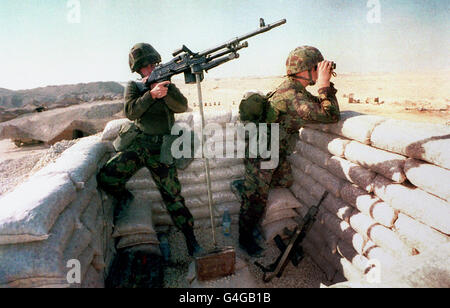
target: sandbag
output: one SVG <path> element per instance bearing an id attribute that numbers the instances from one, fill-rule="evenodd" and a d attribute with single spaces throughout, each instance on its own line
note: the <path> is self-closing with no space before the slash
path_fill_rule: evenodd
<path id="1" fill-rule="evenodd" d="M 89 245 L 92 239 L 92 234 L 83 224 L 79 224 L 79 227 L 75 229 L 63 254 L 64 256 L 63 262 L 73 259 L 77 259 L 82 253 Z"/>
<path id="2" fill-rule="evenodd" d="M 68 206 L 74 211 L 76 217 L 80 217 L 85 210 L 88 205 L 94 202 L 99 202 L 101 205 L 101 200 L 99 200 L 99 193 L 97 189 L 97 184 L 96 177 L 93 175 L 83 187 L 82 189 L 77 191 L 76 199 Z"/>
<path id="3" fill-rule="evenodd" d="M 381 225 L 377 224 L 374 220 L 367 216 L 357 211 L 356 210 L 349 220 L 351 227 L 359 233 L 365 235 L 369 238 L 376 244 L 381 247 L 387 250 L 392 254 L 400 257 L 414 254 L 413 253 L 413 250 L 405 245 L 398 236 L 398 235 L 389 229 Z"/>
<path id="4" fill-rule="evenodd" d="M 326 169 L 332 173 L 332 174 L 357 185 L 368 192 L 373 192 L 373 181 L 376 176 L 376 173 L 358 165 L 347 160 L 343 159 L 339 157 L 333 156 L 328 161 Z"/>
<path id="5" fill-rule="evenodd" d="M 297 223 L 291 218 L 286 218 L 288 219 L 281 220 L 265 225 L 263 229 L 263 235 L 267 242 L 271 241 L 275 236 L 279 234 L 282 235 L 283 233 L 284 228 L 286 228 L 292 231 L 297 225 Z"/>
<path id="6" fill-rule="evenodd" d="M 332 194 L 328 194 L 326 198 L 324 200 L 322 204 L 322 205 L 327 211 L 336 216 L 340 219 L 344 221 L 348 222 L 349 218 L 352 214 L 353 210 L 354 209 L 342 200 L 342 199 L 334 197 Z"/>
<path id="7" fill-rule="evenodd" d="M 81 222 L 91 231 L 94 232 L 96 227 L 96 222 L 98 213 L 101 206 L 102 205 L 98 202 L 90 202 L 88 206 L 82 214 L 80 218 Z"/>
<path id="8" fill-rule="evenodd" d="M 308 143 L 318 148 L 323 151 L 327 152 L 339 157 L 343 157 L 344 155 L 345 146 L 351 141 L 333 134 L 330 134 L 319 131 L 305 127 L 304 127 L 299 130 L 299 138 L 303 141 Z"/>
<path id="9" fill-rule="evenodd" d="M 68 173 L 71 180 L 75 183 L 86 183 L 92 175 L 96 174 L 99 167 L 98 163 L 104 156 L 108 152 L 112 151 L 110 142 L 101 141 L 99 136 L 92 136 L 83 138 L 71 147 L 62 153 L 62 154 L 55 162 L 48 165 L 36 173 L 36 175 L 51 175 L 63 172 Z"/>
<path id="10" fill-rule="evenodd" d="M 297 208 L 301 206 L 298 200 L 294 196 L 289 189 L 285 188 L 274 188 L 269 191 L 266 208 L 266 215 L 269 215 L 274 212 L 281 210 Z"/>
<path id="11" fill-rule="evenodd" d="M 295 150 L 296 149 L 301 156 L 305 158 L 323 168 L 326 168 L 328 160 L 331 156 L 328 152 L 325 152 L 306 143 L 302 141 L 297 141 Z"/>
<path id="12" fill-rule="evenodd" d="M 294 184 L 289 188 L 292 193 L 298 198 L 303 205 L 307 206 L 308 210 L 311 206 L 318 204 L 319 199 L 313 196 L 305 189 L 300 185 L 298 183 L 294 182 Z"/>
<path id="13" fill-rule="evenodd" d="M 290 155 L 289 155 L 287 159 L 292 165 L 298 168 L 305 173 L 308 173 L 308 170 L 310 166 L 312 163 L 308 160 L 303 157 L 298 153 L 294 153 Z"/>
<path id="14" fill-rule="evenodd" d="M 119 119 L 113 120 L 107 123 L 103 131 L 101 138 L 101 140 L 106 141 L 113 141 L 118 135 L 120 129 L 122 125 L 126 123 L 131 122 L 130 120 L 126 118 L 121 118 L 123 119 Z"/>
<path id="15" fill-rule="evenodd" d="M 135 234 L 142 233 L 155 233 L 153 226 L 152 219 L 152 211 L 150 206 L 147 202 L 143 202 L 142 199 L 137 196 L 136 195 L 134 199 L 128 207 L 123 209 L 120 214 L 117 218 L 113 234 L 112 236 L 115 238 L 122 236 Z"/>
<path id="16" fill-rule="evenodd" d="M 320 250 L 313 245 L 310 241 L 306 240 L 302 243 L 302 246 L 305 251 L 311 258 L 319 267 L 325 274 L 328 281 L 334 280 L 333 279 L 337 271 L 337 269 L 332 265 L 320 254 Z"/>
<path id="17" fill-rule="evenodd" d="M 404 182 L 406 178 L 403 169 L 406 158 L 400 155 L 388 152 L 365 145 L 358 142 L 352 141 L 346 146 L 345 153 L 345 158 L 357 164 L 380 174 L 398 183 Z"/>
<path id="18" fill-rule="evenodd" d="M 292 209 L 287 208 L 289 209 L 277 210 L 279 211 L 270 212 L 270 214 L 264 216 L 261 222 L 261 225 L 264 226 L 271 223 L 288 218 L 292 218 L 298 216 L 297 212 Z"/>
<path id="19" fill-rule="evenodd" d="M 341 190 L 341 195 L 343 200 L 357 209 L 362 213 L 372 218 L 377 222 L 389 228 L 392 227 L 397 218 L 397 212 L 385 202 L 382 202 L 379 198 L 367 193 L 355 185 L 345 184 Z"/>
<path id="20" fill-rule="evenodd" d="M 450 202 L 450 170 L 446 169 L 430 164 L 414 159 L 407 159 L 404 168 L 406 176 L 411 183 L 420 188 L 449 202 Z"/>
<path id="21" fill-rule="evenodd" d="M 141 234 L 137 234 L 122 236 L 119 241 L 117 245 L 117 249 L 120 249 L 128 247 L 133 246 L 144 244 L 150 244 L 159 245 L 159 241 L 155 233 L 151 234 L 147 233 L 139 233 Z"/>
<path id="22" fill-rule="evenodd" d="M 49 231 L 57 219 L 59 214 L 76 198 L 76 192 L 75 187 L 66 172 L 49 176 L 34 176 L 29 180 L 17 188 L 12 192 L 0 199 L 0 245 L 46 240 L 49 236 Z"/>
<path id="23" fill-rule="evenodd" d="M 448 203 L 443 200 L 417 188 L 407 187 L 406 185 L 396 184 L 379 175 L 374 180 L 375 185 L 374 190 L 375 194 L 396 209 L 424 223 L 429 226 L 434 228 L 448 235 L 450 234 L 450 207 Z"/>
<path id="24" fill-rule="evenodd" d="M 27 243 L 19 245 L 0 245 L 0 285 L 22 279 L 35 278 L 66 278 L 66 265 L 63 261 L 63 252 L 67 246 L 74 229 L 75 222 L 73 212 L 69 210 L 65 210 L 58 218 L 52 229 L 48 239 L 43 241 Z"/>
<path id="25" fill-rule="evenodd" d="M 340 197 L 340 191 L 342 186 L 344 182 L 343 181 L 326 170 L 316 165 L 311 165 L 311 166 L 308 173 L 310 174 L 312 178 L 322 185 L 325 189 L 337 197 Z"/>
<path id="26" fill-rule="evenodd" d="M 450 147 L 450 128 L 447 126 L 435 124 L 412 122 L 391 119 L 382 123 L 375 128 L 371 136 L 371 141 L 372 145 L 378 148 L 397 153 L 410 157 L 423 160 L 435 165 L 450 169 L 450 155 L 448 155 Z"/>
<path id="27" fill-rule="evenodd" d="M 423 251 L 432 250 L 438 250 L 441 246 L 450 242 L 450 238 L 447 236 L 431 228 L 426 225 L 419 222 L 406 215 L 399 213 L 398 218 L 395 222 L 395 229 L 400 238 L 410 247 L 416 248 L 421 254 Z"/>
<path id="28" fill-rule="evenodd" d="M 318 183 L 309 175 L 305 173 L 296 167 L 292 166 L 292 174 L 295 182 L 305 189 L 309 191 L 311 195 L 315 198 L 320 199 L 323 194 L 324 194 L 325 190 L 325 188 Z"/>
<path id="29" fill-rule="evenodd" d="M 81 283 L 81 288 L 104 288 L 105 286 L 104 278 L 102 272 L 98 272 L 92 265 L 88 269 L 86 274 L 84 278 Z"/>
<path id="30" fill-rule="evenodd" d="M 0 284 L 0 289 L 5 288 L 44 288 L 48 287 L 55 288 L 69 288 L 66 277 L 63 278 L 34 278 L 20 279 L 7 284 Z"/>
<path id="31" fill-rule="evenodd" d="M 343 136 L 349 139 L 356 140 L 360 142 L 365 144 L 369 144 L 372 133 L 376 127 L 387 120 L 386 118 L 378 116 L 372 115 L 363 115 L 359 113 L 352 111 L 342 111 L 341 114 L 341 119 L 339 122 L 330 124 L 306 124 L 306 126 L 315 129 L 321 130 L 325 132 L 329 132 L 338 135 Z"/>

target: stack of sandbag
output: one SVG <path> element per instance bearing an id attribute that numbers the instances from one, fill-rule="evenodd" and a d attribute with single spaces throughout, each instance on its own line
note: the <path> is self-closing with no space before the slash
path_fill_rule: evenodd
<path id="1" fill-rule="evenodd" d="M 299 217 L 297 210 L 304 207 L 295 197 L 289 189 L 285 188 L 275 188 L 270 190 L 266 207 L 266 210 L 260 224 L 263 232 L 263 236 L 268 243 L 277 235 L 279 235 L 283 238 L 286 236 L 283 231 L 286 228 L 291 231 L 299 224 L 296 222 L 295 218 Z"/>
<path id="2" fill-rule="evenodd" d="M 243 177 L 245 170 L 242 159 L 227 159 L 214 159 L 210 160 L 210 169 L 212 195 L 214 203 L 213 213 L 216 218 L 216 225 L 220 224 L 223 213 L 227 209 L 232 217 L 232 221 L 237 221 L 237 214 L 239 213 L 240 203 L 232 191 L 230 185 L 232 181 Z M 210 216 L 205 172 L 202 159 L 196 159 L 184 170 L 178 170 L 178 177 L 180 181 L 182 189 L 181 193 L 185 200 L 186 205 L 190 210 L 195 220 L 194 228 L 202 228 L 210 226 Z M 165 205 L 148 169 L 144 168 L 134 175 L 127 184 L 127 188 L 140 200 L 152 210 L 153 221 L 155 228 L 174 225 L 171 218 L 165 208 Z"/>
<path id="3" fill-rule="evenodd" d="M 450 128 L 443 126 L 412 123 L 404 121 L 390 120 L 376 116 L 343 113 L 342 120 L 335 124 L 312 124 L 300 130 L 296 152 L 289 157 L 295 181 L 290 189 L 305 208 L 298 208 L 299 215 L 304 215 L 309 207 L 317 203 L 325 190 L 329 192 L 320 209 L 318 220 L 304 241 L 304 249 L 324 271 L 329 279 L 361 280 L 369 274 L 374 275 L 378 270 L 387 271 L 393 268 L 398 260 L 432 250 L 439 250 L 441 246 L 449 242 L 450 226 L 449 182 L 450 174 L 448 156 L 450 145 Z"/>
<path id="4" fill-rule="evenodd" d="M 114 227 L 113 236 L 117 242 L 116 248 L 121 249 L 130 248 L 138 246 L 148 252 L 150 251 L 160 256 L 159 242 L 153 226 L 152 215 L 152 211 L 149 203 L 142 200 L 137 196 L 129 205 L 129 206 L 123 209 L 118 216 Z"/>
<path id="5" fill-rule="evenodd" d="M 108 143 L 102 142 L 99 137 L 93 136 L 82 139 L 66 151 L 53 163 L 45 167 L 13 191 L 0 199 L 0 287 L 77 287 L 82 286 L 102 287 L 104 280 L 104 275 L 115 251 L 111 242 L 112 222 L 112 209 L 111 202 L 103 199 L 97 190 L 96 175 L 99 166 L 110 158 L 111 150 Z M 67 279 L 68 274 L 73 273 L 74 267 L 72 261 L 82 266 L 75 269 L 75 278 L 81 278 L 81 283 L 71 283 Z"/>

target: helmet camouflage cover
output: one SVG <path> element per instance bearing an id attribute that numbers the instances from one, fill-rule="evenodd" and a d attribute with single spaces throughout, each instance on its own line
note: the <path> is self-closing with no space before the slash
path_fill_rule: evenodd
<path id="1" fill-rule="evenodd" d="M 262 118 L 266 107 L 267 101 L 266 96 L 262 93 L 258 91 L 249 91 L 244 94 L 243 98 L 240 103 L 239 108 L 240 121 L 248 121 L 257 123 L 263 120 Z"/>
<path id="2" fill-rule="evenodd" d="M 287 75 L 293 75 L 303 71 L 308 71 L 312 69 L 318 63 L 324 60 L 324 59 L 321 53 L 317 48 L 309 46 L 301 46 L 291 51 L 286 61 L 286 65 Z"/>
<path id="3" fill-rule="evenodd" d="M 161 57 L 159 53 L 149 44 L 145 43 L 139 43 L 134 45 L 131 50 L 129 54 L 129 65 L 132 72 L 139 72 L 140 69 L 148 65 L 161 62 Z"/>

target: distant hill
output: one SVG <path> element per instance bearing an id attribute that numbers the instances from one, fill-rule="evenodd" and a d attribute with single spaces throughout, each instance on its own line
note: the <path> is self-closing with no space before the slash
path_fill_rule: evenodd
<path id="1" fill-rule="evenodd" d="M 35 106 L 35 107 L 42 106 L 48 108 L 52 108 L 52 105 L 69 105 L 84 102 L 89 102 L 97 100 L 108 100 L 122 98 L 123 96 L 124 87 L 120 84 L 116 82 L 93 82 L 91 83 L 81 83 L 72 85 L 50 86 L 26 90 L 20 90 L 16 91 L 0 88 L 0 106 L 5 109 L 14 108 L 22 108 L 28 105 Z"/>

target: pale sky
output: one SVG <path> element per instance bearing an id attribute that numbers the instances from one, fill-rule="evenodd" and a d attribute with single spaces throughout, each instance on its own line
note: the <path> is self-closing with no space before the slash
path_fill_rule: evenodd
<path id="1" fill-rule="evenodd" d="M 59 0 L 0 0 L 0 88 L 21 89 L 52 85 L 97 81 L 124 81 L 137 78 L 137 74 L 131 74 L 128 65 L 128 53 L 133 44 L 140 42 L 149 42 L 161 53 L 164 62 L 171 60 L 171 52 L 184 44 L 194 51 L 201 51 L 258 28 L 260 16 L 270 23 L 285 18 L 288 22 L 280 27 L 248 40 L 249 47 L 240 52 L 241 57 L 212 70 L 207 74 L 206 78 L 283 75 L 285 71 L 284 64 L 288 53 L 297 46 L 310 45 L 318 47 L 327 59 L 337 62 L 339 73 L 358 72 L 356 73 L 449 70 L 450 14 L 450 1 L 445 0 L 225 0 Z M 379 16 L 379 23 L 369 23 L 368 14 L 373 17 Z M 79 22 L 77 22 L 76 6 L 79 2 Z M 380 14 L 374 14 L 379 4 Z"/>

